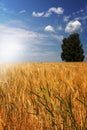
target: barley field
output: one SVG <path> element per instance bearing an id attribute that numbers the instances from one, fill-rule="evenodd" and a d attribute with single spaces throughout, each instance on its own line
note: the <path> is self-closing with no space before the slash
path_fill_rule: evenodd
<path id="1" fill-rule="evenodd" d="M 84 63 L 24 63 L 4 64 L 0 64 L 0 130 L 87 130 L 87 62 L 82 62 Z"/>

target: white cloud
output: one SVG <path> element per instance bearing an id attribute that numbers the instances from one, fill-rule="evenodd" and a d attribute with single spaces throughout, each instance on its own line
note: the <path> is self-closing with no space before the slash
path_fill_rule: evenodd
<path id="1" fill-rule="evenodd" d="M 68 22 L 71 16 L 64 16 L 64 22 Z"/>
<path id="2" fill-rule="evenodd" d="M 48 32 L 55 32 L 54 28 L 50 25 L 49 25 L 47 26 L 46 26 L 44 30 Z"/>
<path id="3" fill-rule="evenodd" d="M 82 31 L 81 24 L 78 20 L 74 21 L 70 21 L 67 25 L 65 29 L 65 32 L 71 33 L 79 31 Z"/>
<path id="4" fill-rule="evenodd" d="M 37 17 L 42 17 L 44 14 L 44 12 L 37 12 L 36 14 L 35 10 L 32 14 L 32 16 Z"/>
<path id="5" fill-rule="evenodd" d="M 59 15 L 64 13 L 64 9 L 61 7 L 55 8 L 57 7 L 52 7 L 48 9 L 46 13 L 44 12 L 37 12 L 36 14 L 35 10 L 32 14 L 32 16 L 37 17 L 48 17 L 52 15 L 54 13 Z"/>
<path id="6" fill-rule="evenodd" d="M 18 12 L 21 14 L 26 13 L 26 10 L 22 10 Z"/>
<path id="7" fill-rule="evenodd" d="M 53 13 L 58 14 L 58 15 L 63 14 L 64 10 L 62 7 L 54 8 L 56 7 L 53 7 L 49 8 L 49 9 L 44 15 L 44 17 L 48 17 L 52 15 Z"/>
<path id="8" fill-rule="evenodd" d="M 54 8 L 56 7 L 52 7 L 47 11 L 50 13 L 63 14 L 64 10 L 62 7 Z"/>
<path id="9" fill-rule="evenodd" d="M 47 12 L 46 12 L 43 17 L 51 17 L 49 16 L 53 13 Z"/>

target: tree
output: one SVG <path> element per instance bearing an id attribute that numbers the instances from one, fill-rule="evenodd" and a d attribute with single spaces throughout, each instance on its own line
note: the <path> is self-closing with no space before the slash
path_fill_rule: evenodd
<path id="1" fill-rule="evenodd" d="M 79 61 L 83 61 L 85 57 L 84 55 L 84 51 L 81 43 L 79 38 L 79 34 L 77 33 L 73 33 L 75 34 L 71 34 L 68 38 L 64 38 L 63 40 L 63 44 L 61 46 L 62 50 L 61 57 L 63 61 L 72 62 Z"/>

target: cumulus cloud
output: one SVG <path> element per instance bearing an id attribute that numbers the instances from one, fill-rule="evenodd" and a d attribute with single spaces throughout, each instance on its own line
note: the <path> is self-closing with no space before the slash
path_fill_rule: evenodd
<path id="1" fill-rule="evenodd" d="M 70 21 L 67 25 L 65 29 L 65 32 L 71 33 L 75 32 L 80 31 L 82 30 L 81 25 L 81 23 L 77 20 L 75 21 Z"/>
<path id="2" fill-rule="evenodd" d="M 37 12 L 36 14 L 35 10 L 32 14 L 32 16 L 37 17 L 42 17 L 44 14 L 44 12 Z"/>
<path id="3" fill-rule="evenodd" d="M 47 13 L 43 12 L 37 12 L 36 14 L 35 10 L 32 14 L 32 16 L 37 17 L 48 17 L 52 15 L 54 13 L 60 15 L 64 13 L 64 9 L 61 7 L 55 8 L 57 7 L 53 7 L 49 8 L 46 12 Z"/>
<path id="4" fill-rule="evenodd" d="M 56 7 L 52 7 L 47 11 L 50 13 L 63 14 L 64 10 L 62 7 L 54 8 Z"/>
<path id="5" fill-rule="evenodd" d="M 55 32 L 54 28 L 50 25 L 49 25 L 45 27 L 44 31 L 51 32 Z"/>
<path id="6" fill-rule="evenodd" d="M 47 12 L 42 16 L 45 17 L 51 17 L 49 16 L 53 13 Z"/>
<path id="7" fill-rule="evenodd" d="M 51 32 L 55 32 L 56 34 L 56 32 L 53 26 L 49 25 L 47 25 L 44 29 L 44 31 Z M 57 30 L 60 31 L 62 30 L 62 26 L 60 26 L 62 25 L 58 26 Z"/>
<path id="8" fill-rule="evenodd" d="M 54 8 L 56 7 L 50 7 L 52 8 L 48 8 L 50 9 L 45 13 L 43 17 L 48 17 L 52 15 L 54 13 L 59 15 L 63 14 L 64 10 L 62 7 Z"/>

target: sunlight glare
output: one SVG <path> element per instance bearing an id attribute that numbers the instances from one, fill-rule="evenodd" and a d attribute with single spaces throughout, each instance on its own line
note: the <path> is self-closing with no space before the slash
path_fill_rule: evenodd
<path id="1" fill-rule="evenodd" d="M 17 41 L 15 40 L 14 42 L 10 43 L 8 43 L 1 45 L 1 49 L 0 56 L 1 60 L 6 62 L 13 61 L 18 57 L 18 52 L 19 54 L 20 47 Z"/>

